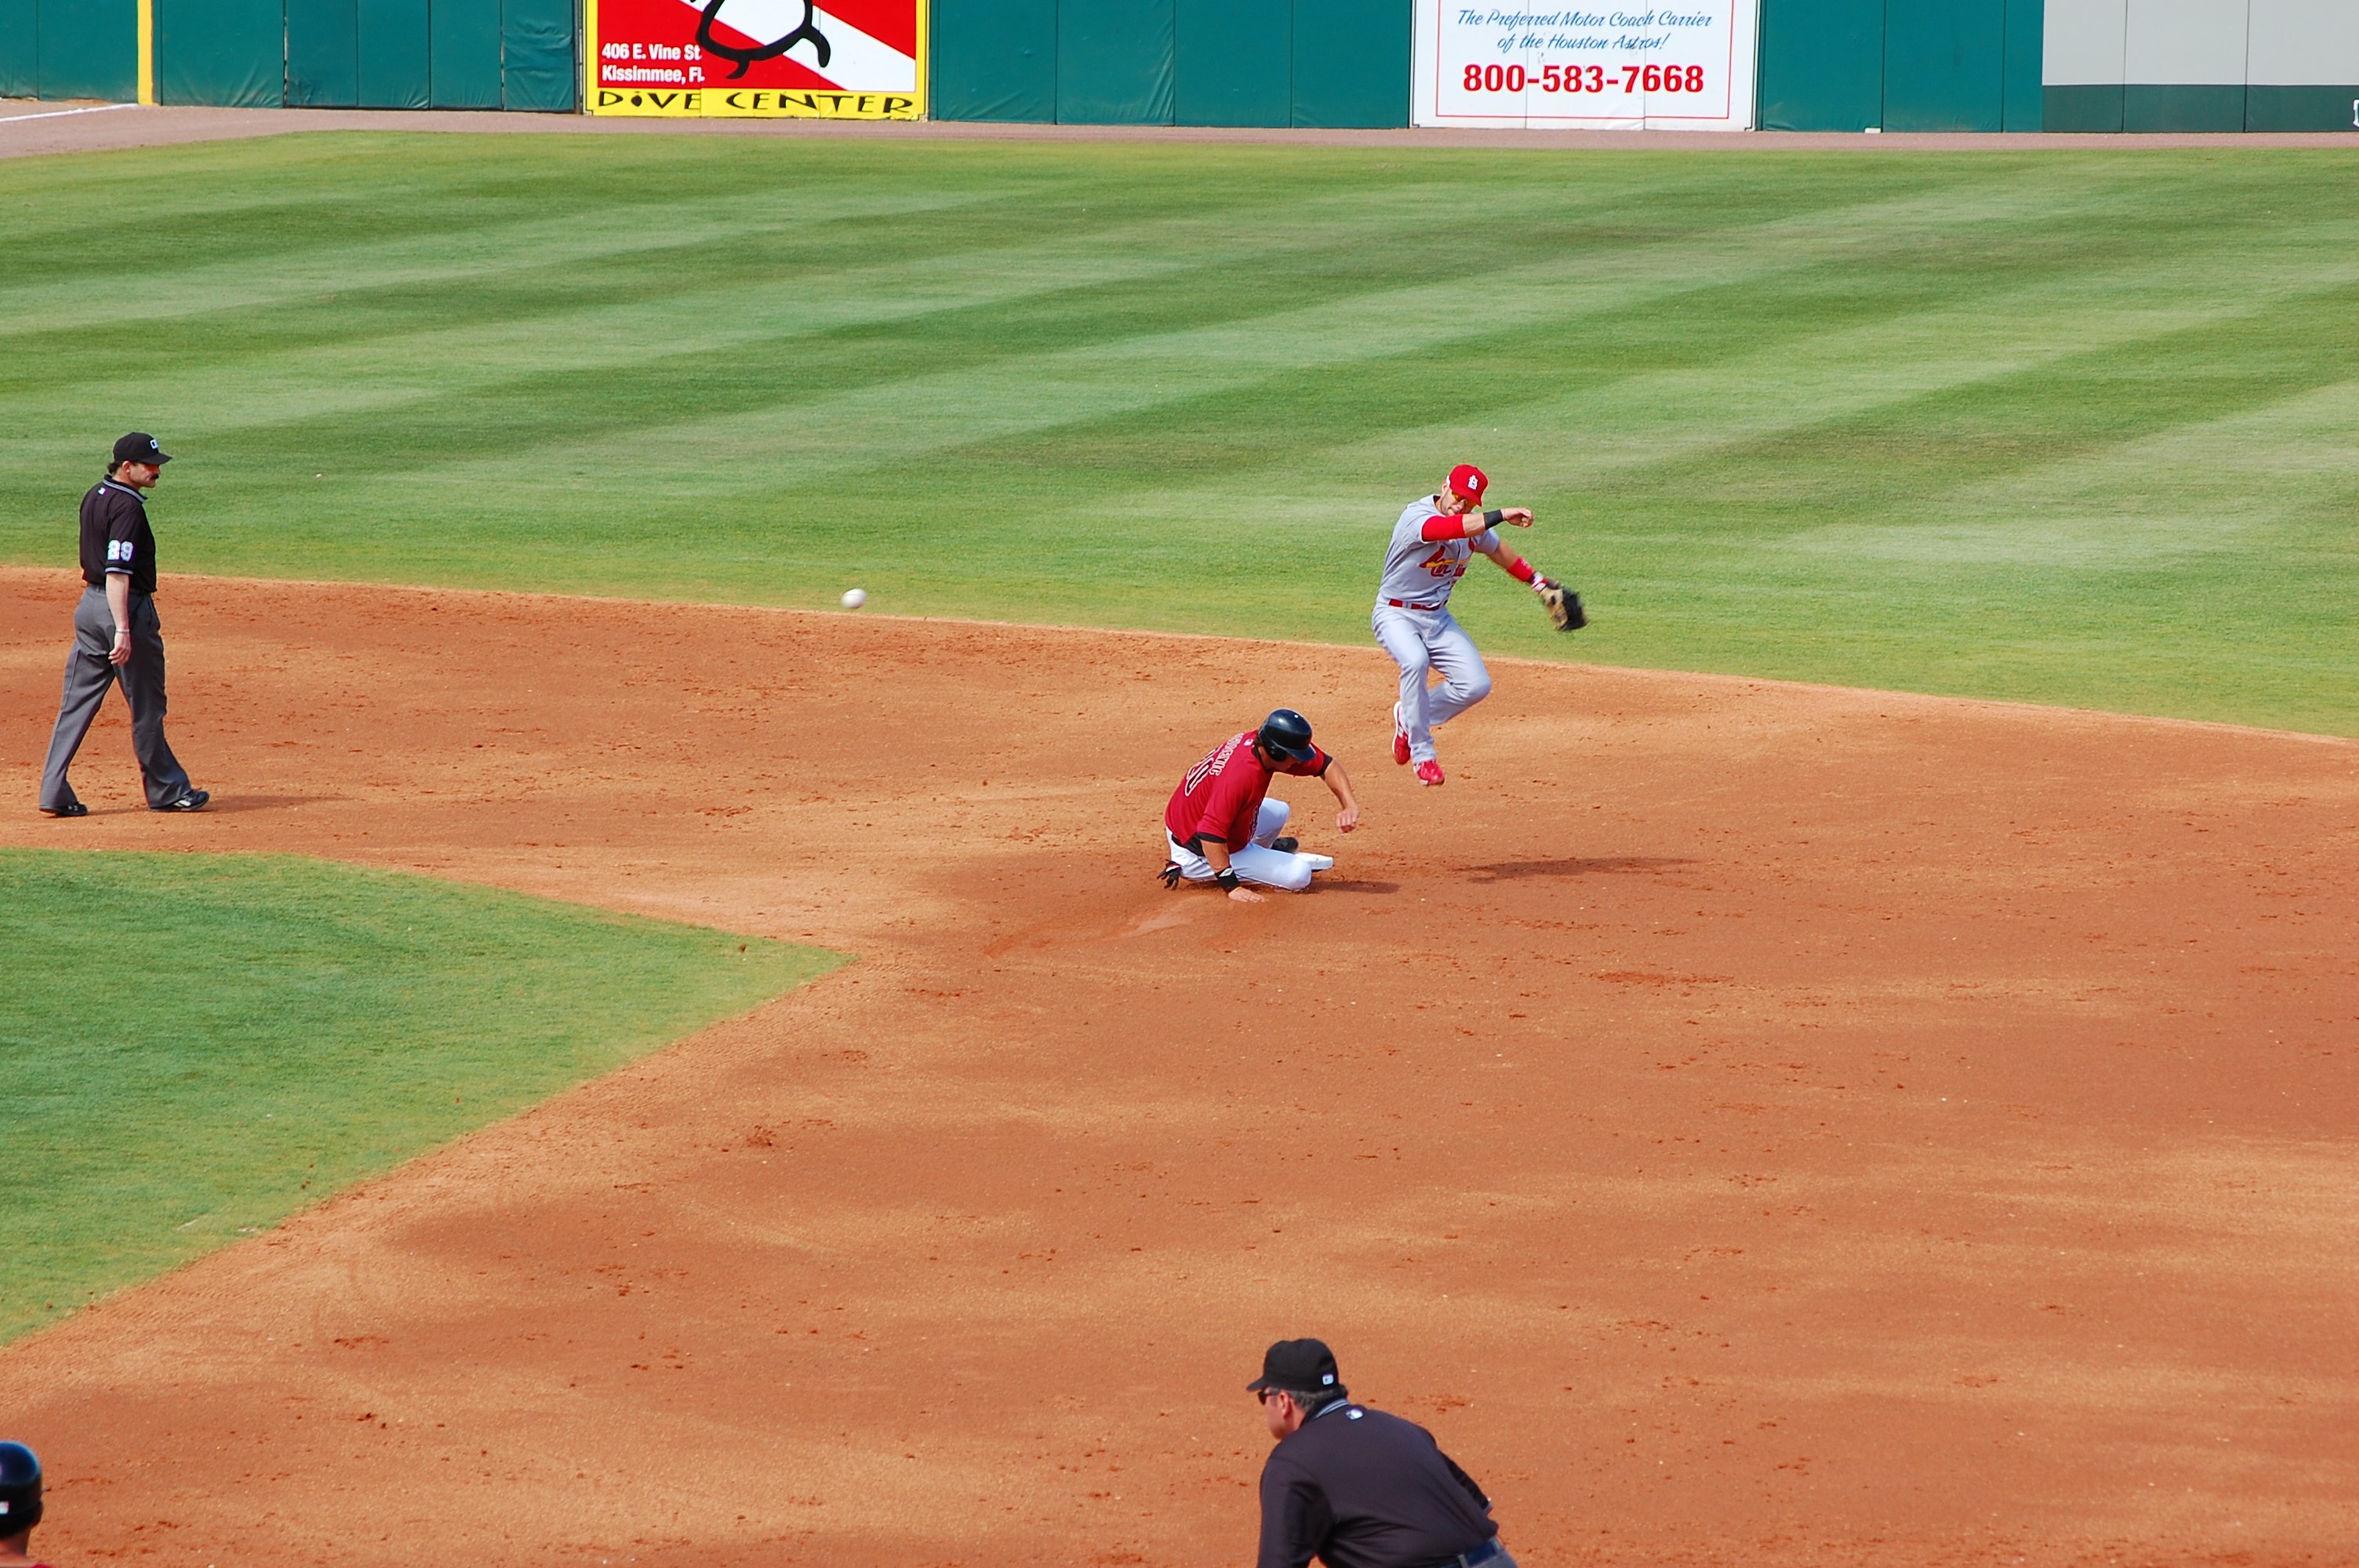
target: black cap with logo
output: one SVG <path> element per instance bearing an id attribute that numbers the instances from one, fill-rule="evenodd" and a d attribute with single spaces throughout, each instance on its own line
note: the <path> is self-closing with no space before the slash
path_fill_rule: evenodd
<path id="1" fill-rule="evenodd" d="M 1270 1389 L 1296 1394 L 1339 1395 L 1343 1392 L 1335 1358 L 1325 1343 L 1314 1337 L 1278 1341 L 1266 1351 L 1262 1376 L 1247 1386 L 1249 1391 L 1258 1393 Z"/>
<path id="2" fill-rule="evenodd" d="M 154 436 L 142 432 L 132 432 L 120 437 L 113 448 L 113 461 L 116 466 L 125 462 L 137 462 L 159 467 L 171 460 L 168 454 L 163 452 Z"/>

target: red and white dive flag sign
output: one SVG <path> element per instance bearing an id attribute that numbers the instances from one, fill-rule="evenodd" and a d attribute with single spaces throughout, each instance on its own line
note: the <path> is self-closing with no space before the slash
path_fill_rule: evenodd
<path id="1" fill-rule="evenodd" d="M 880 120 L 919 119 L 924 112 L 925 0 L 587 0 L 587 105 L 592 114 L 672 116 L 781 116 Z"/>

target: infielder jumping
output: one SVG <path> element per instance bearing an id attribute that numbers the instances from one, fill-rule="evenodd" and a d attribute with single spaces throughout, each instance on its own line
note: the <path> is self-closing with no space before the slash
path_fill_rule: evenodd
<path id="1" fill-rule="evenodd" d="M 1395 763 L 1415 763 L 1416 776 L 1423 786 L 1440 786 L 1446 780 L 1437 758 L 1431 731 L 1488 696 L 1493 687 L 1479 651 L 1448 610 L 1450 596 L 1476 550 L 1538 595 L 1559 631 L 1574 631 L 1586 623 L 1578 594 L 1537 573 L 1521 557 L 1510 557 L 1495 528 L 1503 524 L 1528 529 L 1535 519 L 1527 508 L 1495 509 L 1476 513 L 1489 481 L 1482 470 L 1468 463 L 1452 468 L 1443 493 L 1421 498 L 1405 508 L 1393 532 L 1371 623 L 1375 638 L 1400 667 L 1399 698 L 1393 711 Z M 1429 690 L 1428 671 L 1439 671 L 1443 684 Z"/>
<path id="2" fill-rule="evenodd" d="M 1300 713 L 1282 708 L 1270 713 L 1259 729 L 1244 731 L 1223 742 L 1190 769 L 1166 806 L 1168 860 L 1161 875 L 1169 888 L 1183 881 L 1217 882 L 1234 901 L 1261 903 L 1265 896 L 1242 884 L 1248 881 L 1289 892 L 1304 892 L 1315 871 L 1332 869 L 1331 857 L 1300 853 L 1297 838 L 1282 835 L 1291 811 L 1287 803 L 1266 798 L 1274 774 L 1318 776 L 1338 801 L 1337 829 L 1349 834 L 1359 823 L 1360 809 L 1342 765 L 1311 742 L 1311 727 Z"/>

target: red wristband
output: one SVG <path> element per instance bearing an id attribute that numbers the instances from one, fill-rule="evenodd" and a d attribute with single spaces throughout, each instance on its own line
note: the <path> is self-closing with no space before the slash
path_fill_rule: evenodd
<path id="1" fill-rule="evenodd" d="M 1527 561 L 1519 557 L 1506 568 L 1510 576 L 1519 582 L 1528 584 L 1534 581 L 1537 575 Z"/>

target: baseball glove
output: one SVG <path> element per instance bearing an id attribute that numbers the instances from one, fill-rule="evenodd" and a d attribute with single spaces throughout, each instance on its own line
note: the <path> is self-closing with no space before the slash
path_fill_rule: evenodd
<path id="1" fill-rule="evenodd" d="M 1569 633 L 1583 628 L 1588 622 L 1579 594 L 1549 579 L 1541 578 L 1537 586 L 1537 592 L 1553 624 L 1559 632 Z"/>

